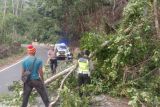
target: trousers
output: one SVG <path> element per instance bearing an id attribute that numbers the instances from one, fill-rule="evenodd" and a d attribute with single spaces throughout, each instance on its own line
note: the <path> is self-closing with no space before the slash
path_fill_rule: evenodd
<path id="1" fill-rule="evenodd" d="M 27 107 L 28 103 L 29 97 L 33 88 L 35 88 L 40 95 L 45 105 L 45 107 L 49 107 L 49 102 L 50 104 L 49 100 L 48 95 L 46 91 L 46 89 L 42 81 L 40 80 L 31 80 L 29 81 L 25 83 L 24 82 L 23 89 L 23 99 L 22 106 L 20 107 Z"/>
<path id="2" fill-rule="evenodd" d="M 50 59 L 50 67 L 53 74 L 56 73 L 57 63 L 57 59 Z M 53 65 L 54 65 L 54 66 L 53 67 Z"/>
<path id="3" fill-rule="evenodd" d="M 80 73 L 78 75 L 78 85 L 81 86 L 83 84 L 89 84 L 90 82 L 90 78 L 88 74 L 84 74 Z"/>

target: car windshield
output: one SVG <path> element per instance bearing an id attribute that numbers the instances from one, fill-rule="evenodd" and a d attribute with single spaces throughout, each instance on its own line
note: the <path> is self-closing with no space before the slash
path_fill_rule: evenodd
<path id="1" fill-rule="evenodd" d="M 66 46 L 60 46 L 61 49 L 66 49 Z"/>

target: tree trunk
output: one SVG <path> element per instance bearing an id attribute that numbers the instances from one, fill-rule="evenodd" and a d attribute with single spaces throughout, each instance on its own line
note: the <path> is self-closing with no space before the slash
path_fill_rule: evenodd
<path id="1" fill-rule="evenodd" d="M 158 18 L 158 13 L 157 0 L 154 0 L 153 2 L 154 12 L 155 22 L 156 34 L 157 32 L 157 36 L 160 40 L 160 32 Z"/>
<path id="2" fill-rule="evenodd" d="M 1 42 L 4 43 L 5 43 L 5 39 L 6 38 L 5 33 L 5 29 L 3 27 L 5 18 L 7 11 L 7 0 L 4 0 L 3 15 L 2 22 L 2 28 L 1 26 L 2 30 L 2 33 L 1 31 L 2 35 L 2 38 L 5 38 L 1 40 L 3 41 Z"/>
<path id="3" fill-rule="evenodd" d="M 19 15 L 21 16 L 23 9 L 23 5 L 24 1 L 22 0 L 20 2 L 20 8 Z"/>
<path id="4" fill-rule="evenodd" d="M 3 15 L 3 19 L 4 19 L 6 14 L 7 8 L 7 0 L 4 0 L 4 6 Z"/>
<path id="5" fill-rule="evenodd" d="M 113 2 L 112 13 L 113 17 L 115 17 L 115 13 L 116 1 L 114 0 Z"/>
<path id="6" fill-rule="evenodd" d="M 45 81 L 45 84 L 48 84 L 52 82 L 56 79 L 60 77 L 61 76 L 62 76 L 72 70 L 72 69 L 76 68 L 76 64 L 68 68 L 63 71 L 62 71 L 55 75 L 51 77 Z"/>
<path id="7" fill-rule="evenodd" d="M 14 16 L 15 14 L 15 5 L 14 0 L 12 0 L 12 10 Z M 12 28 L 13 32 L 12 39 L 14 38 L 15 34 L 15 27 L 14 24 Z"/>
<path id="8" fill-rule="evenodd" d="M 12 0 L 12 11 L 14 15 L 15 13 L 15 9 L 14 4 L 14 0 Z"/>
<path id="9" fill-rule="evenodd" d="M 18 18 L 19 6 L 19 0 L 16 0 L 16 5 L 17 3 L 16 9 L 16 13 L 15 13 Z"/>

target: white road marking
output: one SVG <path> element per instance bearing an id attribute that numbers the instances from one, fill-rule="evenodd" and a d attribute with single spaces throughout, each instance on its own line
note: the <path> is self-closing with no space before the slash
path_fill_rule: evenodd
<path id="1" fill-rule="evenodd" d="M 0 71 L 1 72 L 2 72 L 18 64 L 23 61 L 21 60 L 16 63 L 5 68 L 1 70 Z"/>
<path id="2" fill-rule="evenodd" d="M 16 63 L 5 68 L 1 70 L 0 71 L 1 72 L 2 72 L 18 64 L 23 61 L 21 60 Z M 24 47 L 28 46 L 26 44 L 22 44 L 23 48 Z"/>

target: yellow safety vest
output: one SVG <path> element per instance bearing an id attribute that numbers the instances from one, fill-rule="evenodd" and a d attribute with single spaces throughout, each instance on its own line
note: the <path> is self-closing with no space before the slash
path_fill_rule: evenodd
<path id="1" fill-rule="evenodd" d="M 88 59 L 84 58 L 80 58 L 78 61 L 79 68 L 78 69 L 78 73 L 89 74 L 90 73 L 89 70 L 89 63 Z"/>

